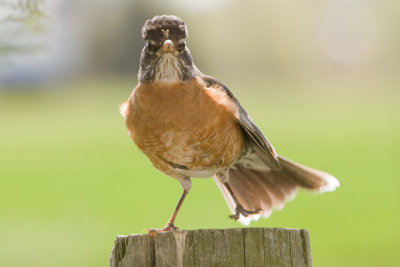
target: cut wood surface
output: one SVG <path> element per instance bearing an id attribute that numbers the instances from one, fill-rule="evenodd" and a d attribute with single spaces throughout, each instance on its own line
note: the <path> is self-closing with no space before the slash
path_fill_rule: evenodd
<path id="1" fill-rule="evenodd" d="M 117 236 L 110 258 L 110 267 L 153 266 L 245 266 L 249 267 L 266 266 L 312 266 L 308 231 L 297 229 L 269 228 L 238 228 L 236 229 L 208 229 L 175 231 L 158 234 L 154 237 L 146 235 Z"/>

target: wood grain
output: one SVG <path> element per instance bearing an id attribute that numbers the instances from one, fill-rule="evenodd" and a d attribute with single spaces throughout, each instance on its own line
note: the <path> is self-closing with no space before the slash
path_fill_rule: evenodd
<path id="1" fill-rule="evenodd" d="M 205 229 L 185 231 L 176 231 L 158 234 L 154 237 L 146 235 L 117 236 L 110 258 L 110 267 L 147 266 L 243 266 L 251 267 L 264 266 L 312 266 L 309 237 L 308 231 L 300 229 L 266 228 L 239 228 L 235 229 Z"/>

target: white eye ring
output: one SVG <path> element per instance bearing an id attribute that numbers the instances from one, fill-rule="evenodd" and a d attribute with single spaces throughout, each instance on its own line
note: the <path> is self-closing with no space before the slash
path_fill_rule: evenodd
<path id="1" fill-rule="evenodd" d="M 183 51 L 186 46 L 186 42 L 182 39 L 180 41 L 179 39 L 177 46 L 176 45 L 177 50 Z"/>
<path id="2" fill-rule="evenodd" d="M 153 48 L 154 50 L 154 44 L 153 46 L 152 42 L 146 41 L 145 43 L 145 47 L 146 51 L 150 54 L 153 54 L 154 53 Z"/>

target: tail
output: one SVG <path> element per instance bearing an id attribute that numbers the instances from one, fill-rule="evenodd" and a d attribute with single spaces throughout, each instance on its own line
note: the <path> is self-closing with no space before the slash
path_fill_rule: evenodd
<path id="1" fill-rule="evenodd" d="M 335 190 L 339 186 L 339 182 L 336 178 L 329 174 L 318 170 L 307 167 L 278 156 L 279 161 L 281 166 L 281 170 L 273 170 L 262 160 L 258 154 L 254 151 L 238 161 L 229 171 L 229 184 L 237 199 L 246 210 L 254 210 L 261 209 L 260 213 L 247 216 L 247 217 L 240 215 L 239 220 L 242 224 L 247 225 L 253 220 L 258 220 L 261 216 L 266 218 L 269 217 L 273 209 L 279 210 L 283 208 L 285 202 L 291 200 L 295 197 L 298 187 L 321 193 Z M 235 213 L 235 205 L 231 195 L 222 183 L 215 177 L 214 179 L 222 192 L 227 203 L 232 213 Z"/>

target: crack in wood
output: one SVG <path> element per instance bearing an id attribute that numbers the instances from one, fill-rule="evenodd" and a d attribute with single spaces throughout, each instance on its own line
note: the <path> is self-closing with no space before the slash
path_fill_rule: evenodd
<path id="1" fill-rule="evenodd" d="M 218 266 L 247 267 L 268 266 L 272 267 L 279 266 L 312 266 L 310 249 L 309 236 L 307 230 L 275 228 L 236 228 L 234 229 L 204 229 L 188 231 L 177 231 L 158 234 L 154 237 L 146 235 L 117 236 L 110 258 L 110 267 L 155 266 Z"/>

